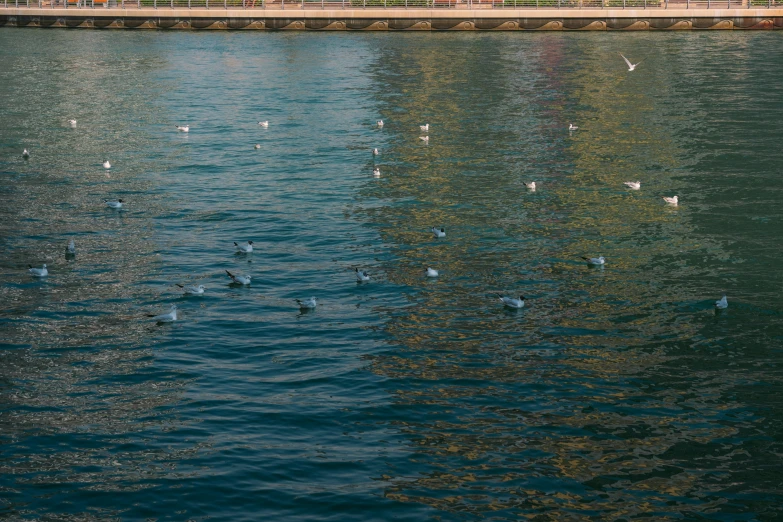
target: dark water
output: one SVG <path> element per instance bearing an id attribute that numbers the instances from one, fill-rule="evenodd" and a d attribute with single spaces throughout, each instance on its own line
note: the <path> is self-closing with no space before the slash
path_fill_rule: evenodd
<path id="1" fill-rule="evenodd" d="M 569 520 L 783 520 L 783 306 L 781 299 L 783 68 L 780 34 L 741 32 L 646 34 L 282 34 L 0 30 L 0 518 L 57 520 Z M 525 294 L 529 305 L 520 312 L 502 308 L 492 293 Z M 181 321 L 155 326 L 143 314 L 160 312 L 177 303 Z M 205 284 L 206 295 L 183 299 L 175 283 Z M 300 313 L 292 300 L 315 295 L 322 301 L 316 312 Z M 230 287 L 224 269 L 254 276 L 250 287 Z M 46 262 L 51 273 L 44 281 L 29 277 L 25 267 Z M 606 255 L 605 269 L 589 269 L 578 257 Z M 251 256 L 234 255 L 232 241 L 255 241 Z M 358 285 L 351 271 L 358 266 L 372 273 L 371 283 Z M 127 200 L 122 213 L 103 207 L 103 197 Z M 371 147 L 379 147 L 380 180 L 372 177 Z M 725 290 L 731 306 L 717 314 L 712 304 Z M 643 64 L 629 75 L 617 52 Z M 76 259 L 63 256 L 68 239 L 77 241 Z M 423 277 L 426 264 L 442 270 L 437 281 Z M 429 146 L 418 140 L 424 122 L 431 123 Z M 448 237 L 436 241 L 427 230 L 444 225 Z M 676 194 L 682 204 L 669 209 L 660 198 Z M 629 180 L 642 180 L 638 193 L 622 187 Z M 187 136 L 173 129 L 184 122 L 192 126 Z M 535 194 L 523 187 L 529 179 L 539 182 Z"/>

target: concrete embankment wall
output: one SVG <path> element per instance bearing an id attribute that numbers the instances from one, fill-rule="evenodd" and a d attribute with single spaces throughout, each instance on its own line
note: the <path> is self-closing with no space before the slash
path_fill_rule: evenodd
<path id="1" fill-rule="evenodd" d="M 107 8 L 0 8 L 0 27 L 42 27 L 120 29 L 241 30 L 246 29 L 269 30 L 417 30 L 422 31 L 461 30 L 610 30 L 783 29 L 783 9 L 545 9 L 401 9 L 397 8 L 337 9 L 199 9 L 143 8 L 137 9 Z"/>

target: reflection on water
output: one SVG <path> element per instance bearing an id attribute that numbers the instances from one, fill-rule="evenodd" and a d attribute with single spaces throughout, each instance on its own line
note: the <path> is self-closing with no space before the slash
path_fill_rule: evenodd
<path id="1" fill-rule="evenodd" d="M 781 314 L 777 302 L 779 228 L 776 85 L 775 34 L 430 34 L 270 35 L 0 31 L 6 53 L 0 55 L 0 245 L 0 472 L 0 516 L 57 519 L 260 518 L 367 520 L 583 520 L 674 519 L 769 520 L 780 518 L 780 369 Z M 176 302 L 183 320 L 171 325 L 151 325 L 143 314 L 163 312 Z M 527 296 L 524 310 L 503 308 L 495 293 Z M 204 296 L 183 297 L 174 283 L 205 284 Z M 28 276 L 25 268 L 46 262 L 52 275 L 42 281 Z M 231 286 L 224 270 L 254 277 L 250 286 Z M 318 310 L 298 310 L 294 298 L 319 297 Z M 253 255 L 236 255 L 233 242 L 255 241 Z M 607 256 L 606 267 L 587 267 L 580 256 Z M 103 198 L 127 200 L 122 213 L 104 207 Z M 618 50 L 643 65 L 628 75 Z M 730 309 L 716 314 L 712 303 L 726 291 Z M 355 284 L 356 266 L 373 274 L 370 283 Z M 78 254 L 66 260 L 63 249 L 73 237 Z M 670 209 L 660 198 L 676 194 L 682 205 Z M 430 123 L 429 144 L 418 140 L 423 123 Z M 446 227 L 446 238 L 433 239 L 432 226 Z M 427 265 L 440 270 L 438 279 L 424 277 Z M 175 133 L 172 125 L 188 123 L 190 134 Z M 640 192 L 623 187 L 641 179 Z"/>

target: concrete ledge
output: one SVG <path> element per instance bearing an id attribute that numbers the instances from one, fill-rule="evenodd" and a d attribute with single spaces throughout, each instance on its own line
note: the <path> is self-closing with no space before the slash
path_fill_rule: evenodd
<path id="1" fill-rule="evenodd" d="M 0 8 L 0 27 L 56 27 L 110 29 L 183 29 L 344 30 L 419 30 L 432 31 L 455 30 L 617 30 L 742 29 L 783 29 L 783 9 L 664 9 L 660 8 L 644 9 L 406 9 L 397 8 L 337 9 L 246 9 L 96 8 L 10 8 Z"/>

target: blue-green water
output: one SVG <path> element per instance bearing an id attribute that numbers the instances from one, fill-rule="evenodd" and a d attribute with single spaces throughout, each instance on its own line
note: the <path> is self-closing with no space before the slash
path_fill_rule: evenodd
<path id="1" fill-rule="evenodd" d="M 779 33 L 573 34 L 330 34 L 47 31 L 5 29 L 0 41 L 0 518 L 58 520 L 540 520 L 779 520 L 783 518 L 783 319 L 781 299 L 783 63 Z M 180 322 L 155 326 L 144 314 L 164 312 L 173 302 L 180 308 Z M 494 292 L 528 296 L 528 307 L 513 312 L 492 298 Z M 254 276 L 250 287 L 229 287 L 225 269 Z M 205 284 L 205 296 L 184 298 L 174 283 Z M 294 298 L 319 297 L 318 310 L 300 314 Z M 251 239 L 257 248 L 251 256 L 235 255 L 232 242 Z M 46 262 L 51 272 L 46 280 L 31 279 L 25 268 Z M 578 256 L 606 255 L 605 269 L 589 269 Z M 103 197 L 126 200 L 122 213 L 103 207 Z M 372 272 L 371 283 L 355 283 L 355 266 Z M 629 75 L 617 52 L 643 64 Z M 720 314 L 712 306 L 724 290 L 731 305 Z M 431 123 L 429 146 L 418 140 L 424 122 Z M 426 264 L 442 270 L 436 281 L 423 277 Z M 427 230 L 444 225 L 448 237 L 436 241 Z M 64 258 L 68 239 L 76 240 L 77 258 Z M 682 204 L 669 209 L 660 198 L 676 194 Z M 642 180 L 638 193 L 622 187 L 629 180 Z M 535 194 L 523 187 L 529 179 L 539 182 Z M 173 127 L 190 123 L 187 136 Z"/>

